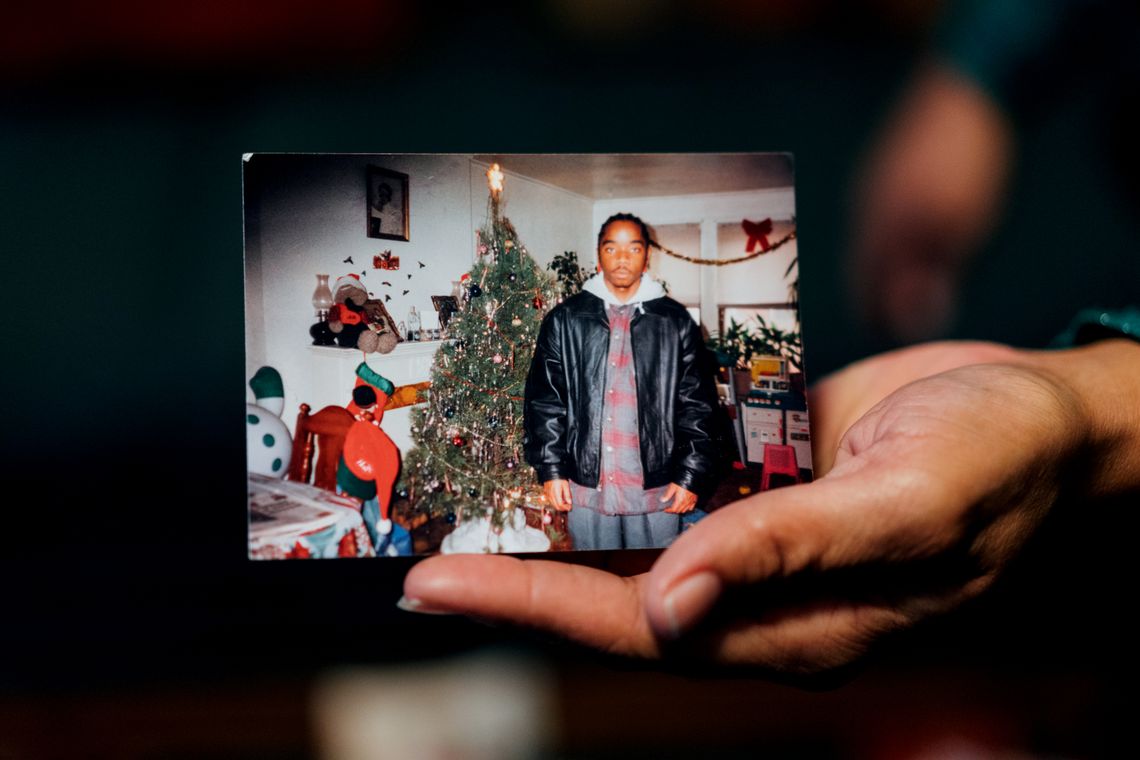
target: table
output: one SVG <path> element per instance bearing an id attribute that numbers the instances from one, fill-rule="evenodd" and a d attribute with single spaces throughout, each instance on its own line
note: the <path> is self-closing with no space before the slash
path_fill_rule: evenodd
<path id="1" fill-rule="evenodd" d="M 249 535 L 249 558 L 254 559 L 283 559 L 361 557 L 376 556 L 357 501 L 308 484 L 272 478 L 250 473 L 248 483 Z"/>

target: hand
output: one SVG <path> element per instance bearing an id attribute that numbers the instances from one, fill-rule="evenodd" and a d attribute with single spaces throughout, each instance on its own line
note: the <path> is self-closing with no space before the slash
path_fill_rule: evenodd
<path id="1" fill-rule="evenodd" d="M 958 284 L 966 264 L 996 222 L 1013 160 L 1014 132 L 1008 118 L 977 84 L 951 71 L 932 67 L 920 75 L 900 104 L 852 187 L 854 194 L 850 270 L 856 279 L 852 285 L 865 319 L 889 337 L 906 343 L 943 335 L 955 314 Z"/>
<path id="2" fill-rule="evenodd" d="M 569 511 L 572 507 L 569 481 L 562 479 L 554 479 L 549 481 L 544 482 L 543 487 L 546 500 L 556 511 Z"/>
<path id="3" fill-rule="evenodd" d="M 856 660 L 884 635 L 956 606 L 986 590 L 1018 552 L 1065 487 L 1079 485 L 1087 496 L 1140 488 L 1140 346 L 1116 340 L 1076 351 L 1033 354 L 987 344 L 936 344 L 895 352 L 861 362 L 819 383 L 811 398 L 821 478 L 813 483 L 766 492 L 717 510 L 679 537 L 649 572 L 626 578 L 592 568 L 553 562 L 467 555 L 435 556 L 414 567 L 405 581 L 406 606 L 428 611 L 451 611 L 547 630 L 608 652 L 643 657 L 696 656 L 714 663 L 755 666 L 793 676 L 836 668 Z M 1097 452 L 1098 467 L 1086 468 L 1089 451 Z"/>
<path id="4" fill-rule="evenodd" d="M 672 498 L 673 502 L 664 512 L 674 514 L 682 514 L 690 512 L 695 508 L 697 502 L 697 498 L 696 494 L 682 487 L 675 483 L 671 483 L 660 498 L 660 502 L 669 502 Z"/>

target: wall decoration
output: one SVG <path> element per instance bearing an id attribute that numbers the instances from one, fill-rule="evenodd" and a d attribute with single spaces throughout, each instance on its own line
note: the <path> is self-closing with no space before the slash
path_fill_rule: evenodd
<path id="1" fill-rule="evenodd" d="M 376 238 L 407 241 L 410 239 L 409 228 L 409 186 L 408 175 L 370 165 L 367 169 L 367 235 L 371 238 Z"/>
<path id="2" fill-rule="evenodd" d="M 393 256 L 391 250 L 385 250 L 385 251 L 373 257 L 373 268 L 384 270 L 398 270 L 400 266 L 400 258 L 397 256 Z"/>

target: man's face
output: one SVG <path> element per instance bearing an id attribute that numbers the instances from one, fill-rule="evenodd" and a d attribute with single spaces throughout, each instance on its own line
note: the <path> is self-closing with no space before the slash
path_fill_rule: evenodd
<path id="1" fill-rule="evenodd" d="M 616 221 L 610 223 L 604 230 L 598 253 L 599 268 L 607 285 L 613 290 L 621 293 L 629 290 L 640 281 L 641 274 L 645 271 L 648 258 L 648 243 L 645 239 L 638 224 L 628 221 Z"/>

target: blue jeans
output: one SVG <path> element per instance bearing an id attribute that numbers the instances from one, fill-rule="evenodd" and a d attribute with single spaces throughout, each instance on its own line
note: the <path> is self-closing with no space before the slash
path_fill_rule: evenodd
<path id="1" fill-rule="evenodd" d="M 575 550 L 591 550 L 663 548 L 669 545 L 681 531 L 681 515 L 662 512 L 634 515 L 604 515 L 585 507 L 573 507 L 568 514 L 568 527 Z"/>

